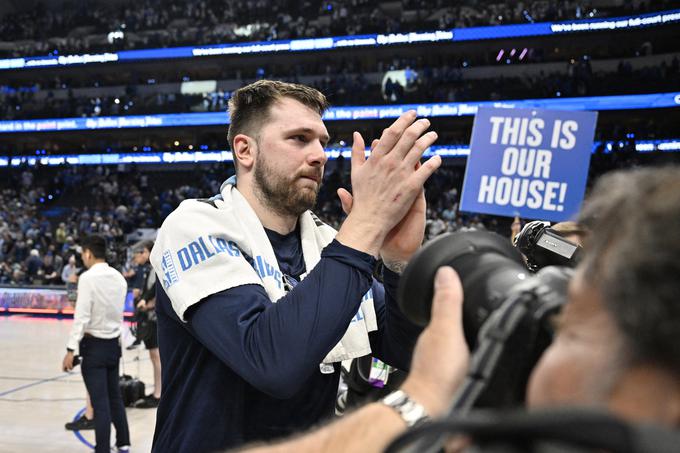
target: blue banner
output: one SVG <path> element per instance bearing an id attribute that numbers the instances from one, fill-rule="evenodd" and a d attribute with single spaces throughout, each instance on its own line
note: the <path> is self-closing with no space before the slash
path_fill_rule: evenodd
<path id="1" fill-rule="evenodd" d="M 233 162 L 232 152 L 225 150 L 208 150 L 206 146 L 204 151 L 178 151 L 90 154 L 46 155 L 45 150 L 37 150 L 35 156 L 0 156 L 0 167 L 36 166 L 89 165 L 148 164 L 190 164 L 208 162 Z M 678 139 L 617 141 L 594 142 L 592 152 L 599 150 L 605 154 L 614 153 L 620 150 L 630 150 L 629 145 L 634 145 L 634 150 L 641 153 L 658 152 L 680 152 L 680 138 Z M 461 157 L 467 157 L 470 152 L 468 145 L 438 145 L 432 146 L 425 150 L 423 157 L 427 158 L 438 155 L 444 158 Z M 342 147 L 340 148 L 329 148 L 325 152 L 329 160 L 334 160 L 342 156 L 347 159 L 351 159 L 351 147 Z M 365 153 L 369 156 L 369 149 Z"/>
<path id="2" fill-rule="evenodd" d="M 506 109 L 480 108 L 475 118 L 461 199 L 461 210 L 463 211 L 555 221 L 563 221 L 571 218 L 578 213 L 584 195 L 597 116 L 597 112 L 578 112 L 531 109 Z"/>
<path id="3" fill-rule="evenodd" d="M 489 26 L 418 32 L 330 37 L 321 38 L 221 44 L 193 47 L 154 48 L 97 54 L 71 55 L 54 55 L 5 59 L 0 59 L 0 70 L 15 69 L 26 69 L 47 67 L 164 59 L 189 58 L 223 55 L 234 55 L 314 51 L 331 49 L 354 48 L 441 42 L 462 41 L 557 35 L 576 33 L 631 29 L 676 23 L 680 22 L 680 9 L 610 18 L 598 18 L 559 22 L 548 22 Z"/>
<path id="4" fill-rule="evenodd" d="M 634 95 L 606 96 L 563 98 L 556 98 L 455 103 L 412 104 L 334 107 L 328 110 L 323 117 L 324 121 L 394 119 L 408 110 L 415 110 L 420 117 L 439 117 L 472 116 L 482 107 L 488 107 L 514 109 L 519 108 L 545 108 L 563 110 L 620 110 L 680 107 L 680 92 Z M 159 127 L 212 126 L 224 126 L 229 124 L 228 114 L 224 112 L 209 112 L 205 113 L 191 113 L 85 118 L 60 118 L 32 120 L 0 121 L 0 133 L 26 133 L 80 130 L 123 129 Z"/>

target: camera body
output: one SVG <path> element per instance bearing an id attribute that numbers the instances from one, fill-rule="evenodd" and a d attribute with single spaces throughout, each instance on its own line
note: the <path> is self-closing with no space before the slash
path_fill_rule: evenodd
<path id="1" fill-rule="evenodd" d="M 533 221 L 526 224 L 514 240 L 514 244 L 525 257 L 527 266 L 532 272 L 536 272 L 541 269 L 547 266 L 566 266 L 573 267 L 578 263 L 582 250 L 580 246 L 564 238 L 556 231 L 550 227 L 548 222 L 538 221 Z"/>

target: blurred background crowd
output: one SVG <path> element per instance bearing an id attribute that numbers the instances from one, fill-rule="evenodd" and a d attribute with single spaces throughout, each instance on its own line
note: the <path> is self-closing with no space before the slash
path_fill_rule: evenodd
<path id="1" fill-rule="evenodd" d="M 680 31 L 675 23 L 653 27 L 574 34 L 567 39 L 546 36 L 431 43 L 305 52 L 222 56 L 156 61 L 12 69 L 0 70 L 0 123 L 21 120 L 211 112 L 226 112 L 231 92 L 263 77 L 303 83 L 319 88 L 335 106 L 355 106 L 544 99 L 665 93 L 680 88 Z M 669 10 L 680 7 L 680 1 L 620 0 L 461 1 L 457 2 L 406 0 L 371 2 L 364 0 L 306 1 L 144 0 L 138 1 L 28 0 L 0 4 L 0 58 L 67 55 L 189 45 L 203 45 L 381 33 L 402 33 L 553 21 L 579 21 Z M 226 113 L 220 126 L 171 127 L 22 133 L 0 133 L 0 158 L 19 158 L 18 164 L 0 168 L 0 285 L 63 285 L 73 272 L 79 237 L 99 232 L 111 241 L 111 258 L 122 271 L 132 269 L 130 244 L 152 236 L 163 220 L 183 199 L 213 196 L 234 168 L 228 163 L 174 164 L 45 165 L 28 159 L 37 156 L 212 150 L 226 150 Z M 678 139 L 678 108 L 600 111 L 597 129 L 589 182 L 610 169 L 677 160 L 678 152 L 641 152 L 635 146 L 641 141 Z M 465 171 L 465 157 L 447 157 L 441 170 L 428 183 L 427 237 L 468 228 L 492 230 L 509 236 L 512 219 L 461 212 L 458 205 Z M 344 216 L 334 190 L 350 186 L 349 163 L 342 158 L 329 161 L 316 211 L 323 220 L 337 228 Z M 328 121 L 332 148 L 349 147 L 353 129 L 375 138 L 389 123 L 389 119 Z M 432 128 L 439 133 L 438 145 L 466 146 L 471 134 L 472 116 L 432 117 Z"/>

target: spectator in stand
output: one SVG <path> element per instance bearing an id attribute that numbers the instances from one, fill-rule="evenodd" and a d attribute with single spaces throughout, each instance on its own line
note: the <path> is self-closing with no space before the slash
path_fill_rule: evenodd
<path id="1" fill-rule="evenodd" d="M 71 254 L 68 259 L 67 264 L 63 268 L 61 275 L 61 279 L 63 283 L 67 283 L 76 281 L 74 279 L 77 275 L 79 269 L 76 264 L 76 255 Z"/>
<path id="2" fill-rule="evenodd" d="M 55 232 L 55 238 L 56 246 L 58 247 L 62 247 L 66 240 L 68 234 L 67 231 L 66 226 L 64 222 L 61 222 Z"/>
<path id="3" fill-rule="evenodd" d="M 73 236 L 67 236 L 62 248 L 61 252 L 63 256 L 65 256 L 73 254 L 76 252 L 76 247 L 75 240 Z"/>
<path id="4" fill-rule="evenodd" d="M 435 58 L 414 60 L 405 58 L 387 62 L 377 61 L 369 67 L 361 59 L 336 61 L 325 65 L 308 65 L 303 68 L 303 74 L 314 77 L 313 85 L 318 89 L 332 93 L 331 102 L 336 105 L 374 104 L 379 103 L 444 102 L 518 99 L 529 97 L 544 98 L 624 94 L 643 89 L 649 92 L 673 91 L 680 81 L 680 68 L 670 58 L 652 68 L 646 67 L 628 71 L 610 69 L 593 73 L 589 56 L 584 55 L 579 58 L 570 59 L 564 69 L 520 77 L 473 78 L 469 75 L 463 79 L 459 63 L 442 62 Z M 88 90 L 69 98 L 52 99 L 38 88 L 17 100 L 14 94 L 4 94 L 0 90 L 0 119 L 20 119 L 62 116 L 98 116 L 173 113 L 192 111 L 222 111 L 231 93 L 214 92 L 203 95 L 189 95 L 178 93 L 154 93 L 146 94 L 132 93 L 121 100 L 119 95 L 109 91 L 119 84 L 119 80 L 111 80 L 101 85 L 103 93 L 98 109 L 87 108 L 93 102 Z M 382 90 L 380 84 L 366 78 L 365 73 L 382 73 L 387 70 L 409 69 L 418 76 L 407 92 L 390 78 Z M 291 70 L 272 69 L 265 71 L 270 77 L 293 82 L 298 76 Z M 116 189 L 114 181 L 106 181 L 100 191 L 110 196 Z M 246 84 L 253 75 L 243 73 L 230 75 L 240 84 Z M 479 58 L 474 66 L 498 64 L 493 57 Z M 632 58 L 634 50 L 629 50 L 621 54 Z M 179 75 L 169 76 L 169 81 L 177 82 Z M 553 57 L 562 62 L 562 55 Z M 631 64 L 629 59 L 621 68 Z M 222 74 L 213 74 L 218 79 Z M 202 77 L 210 76 L 203 72 Z M 121 102 L 125 108 L 120 109 Z"/>
<path id="5" fill-rule="evenodd" d="M 43 270 L 44 264 L 37 249 L 32 249 L 27 260 L 25 264 L 26 270 L 26 283 L 30 283 L 38 277 Z"/>
<path id="6" fill-rule="evenodd" d="M 44 260 L 45 270 L 45 278 L 48 284 L 57 285 L 62 284 L 61 275 L 64 265 L 63 259 L 61 255 L 56 253 L 56 249 L 54 244 L 49 244 Z"/>

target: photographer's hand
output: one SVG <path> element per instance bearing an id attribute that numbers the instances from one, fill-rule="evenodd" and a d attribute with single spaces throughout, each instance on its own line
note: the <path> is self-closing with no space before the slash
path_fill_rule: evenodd
<path id="1" fill-rule="evenodd" d="M 520 232 L 522 228 L 521 219 L 517 216 L 515 216 L 513 221 L 511 225 L 511 234 L 510 238 L 511 242 L 513 242 L 515 238 Z"/>
<path id="2" fill-rule="evenodd" d="M 458 274 L 449 265 L 438 269 L 435 279 L 435 289 L 432 305 L 432 315 L 430 323 L 420 336 L 416 345 L 409 375 L 402 387 L 413 399 L 421 403 L 431 416 L 444 415 L 449 408 L 456 390 L 463 380 L 467 371 L 470 354 L 464 336 L 462 319 L 463 291 Z"/>

